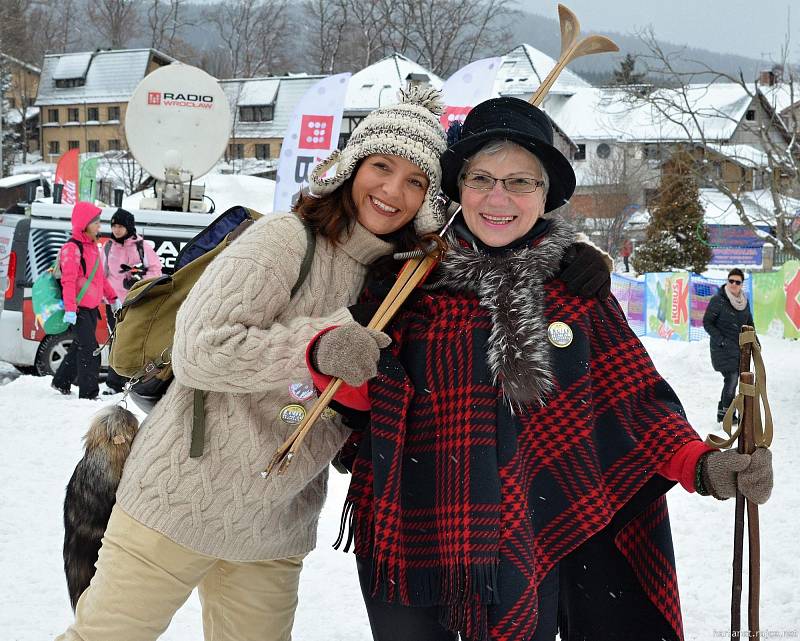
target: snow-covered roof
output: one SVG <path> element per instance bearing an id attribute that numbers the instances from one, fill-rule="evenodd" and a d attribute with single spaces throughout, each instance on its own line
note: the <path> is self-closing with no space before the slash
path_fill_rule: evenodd
<path id="1" fill-rule="evenodd" d="M 736 208 L 725 194 L 716 189 L 704 188 L 699 190 L 700 194 L 700 200 L 705 212 L 705 224 L 710 225 L 739 225 L 743 224 Z M 754 224 L 775 225 L 775 219 L 771 202 L 764 198 L 762 192 L 747 192 L 740 197 L 745 213 Z"/>
<path id="2" fill-rule="evenodd" d="M 3 115 L 5 122 L 11 125 L 16 125 L 20 124 L 22 115 L 19 107 L 5 111 Z M 38 107 L 28 107 L 25 111 L 26 121 L 38 115 L 40 111 Z"/>
<path id="3" fill-rule="evenodd" d="M 719 154 L 744 167 L 751 168 L 768 167 L 768 157 L 765 152 L 751 145 L 739 144 L 722 144 L 708 143 L 706 147 Z"/>
<path id="4" fill-rule="evenodd" d="M 759 85 L 759 89 L 765 100 L 776 112 L 781 113 L 793 105 L 800 103 L 800 87 L 786 83 L 781 83 L 770 86 Z"/>
<path id="5" fill-rule="evenodd" d="M 38 67 L 10 55 L 4 53 L 0 53 L 0 57 L 16 65 L 24 68 L 36 74 L 41 73 L 41 69 Z"/>
<path id="6" fill-rule="evenodd" d="M 392 104 L 397 101 L 397 91 L 407 86 L 407 77 L 411 74 L 423 74 L 428 76 L 430 85 L 437 89 L 441 89 L 443 80 L 425 68 L 401 54 L 396 53 L 380 60 L 352 75 L 349 81 L 344 110 L 346 115 L 370 112 L 382 105 Z"/>
<path id="7" fill-rule="evenodd" d="M 40 174 L 35 174 L 27 173 L 25 174 L 19 174 L 0 178 L 0 188 L 11 188 L 28 183 L 40 179 Z"/>
<path id="8" fill-rule="evenodd" d="M 686 89 L 686 100 L 698 117 L 696 123 L 689 117 L 679 112 L 673 105 L 678 104 L 684 99 L 675 89 L 659 89 L 650 94 L 647 100 L 637 98 L 633 93 L 620 88 L 577 88 L 569 98 L 547 102 L 545 108 L 548 113 L 572 139 L 577 141 L 590 139 L 650 142 L 687 140 L 690 134 L 693 140 L 700 140 L 702 131 L 706 141 L 725 142 L 730 139 L 752 101 L 746 90 L 736 83 L 717 83 L 709 85 L 689 85 Z"/>
<path id="9" fill-rule="evenodd" d="M 232 111 L 236 110 L 237 100 L 239 107 L 248 106 L 273 105 L 273 120 L 260 122 L 242 122 L 236 117 L 233 137 L 242 139 L 255 138 L 259 139 L 274 138 L 283 138 L 295 107 L 306 91 L 324 76 L 293 75 L 277 77 L 245 79 L 221 80 L 220 85 L 228 98 Z"/>
<path id="10" fill-rule="evenodd" d="M 502 57 L 501 65 L 496 77 L 495 90 L 499 95 L 523 95 L 527 96 L 535 92 L 556 64 L 555 60 L 543 52 L 528 44 L 520 44 Z M 577 89 L 590 87 L 590 84 L 568 69 L 563 69 L 548 95 L 559 94 L 571 95 Z"/>
<path id="11" fill-rule="evenodd" d="M 119 102 L 127 102 L 138 84 L 146 74 L 149 61 L 155 56 L 166 63 L 174 62 L 173 58 L 153 49 L 129 49 L 78 53 L 74 54 L 49 54 L 45 56 L 36 101 L 36 106 L 72 104 L 86 102 L 96 103 Z M 84 77 L 85 81 L 81 86 L 57 87 L 56 80 L 70 80 Z"/>

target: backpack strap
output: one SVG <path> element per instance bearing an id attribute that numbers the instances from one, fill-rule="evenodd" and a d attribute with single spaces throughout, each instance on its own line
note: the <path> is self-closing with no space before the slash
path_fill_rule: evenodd
<path id="1" fill-rule="evenodd" d="M 74 238 L 70 238 L 67 242 L 72 242 L 78 246 L 80 257 L 80 263 L 82 271 L 84 276 L 86 276 L 86 265 L 83 254 L 83 247 L 81 242 Z"/>
<path id="2" fill-rule="evenodd" d="M 193 398 L 193 414 L 190 450 L 190 458 L 198 458 L 203 455 L 205 435 L 205 416 L 203 391 L 195 388 Z M 305 252 L 297 279 L 291 290 L 290 299 L 294 296 L 305 281 L 312 265 L 316 247 L 316 235 L 307 224 L 303 221 L 307 241 Z"/>
<path id="3" fill-rule="evenodd" d="M 143 246 L 143 240 L 136 240 L 136 245 L 140 261 L 140 262 L 146 272 L 147 266 L 145 259 L 144 251 Z"/>

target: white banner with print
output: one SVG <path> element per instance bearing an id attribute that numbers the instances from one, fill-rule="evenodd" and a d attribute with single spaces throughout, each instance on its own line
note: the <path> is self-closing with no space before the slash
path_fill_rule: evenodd
<path id="1" fill-rule="evenodd" d="M 441 122 L 446 131 L 455 120 L 462 121 L 474 106 L 497 95 L 494 87 L 497 73 L 502 61 L 501 57 L 493 57 L 475 61 L 459 69 L 448 78 L 442 88 L 442 99 L 446 107 L 441 117 Z"/>
<path id="2" fill-rule="evenodd" d="M 296 106 L 284 137 L 278 164 L 273 207 L 274 212 L 289 211 L 294 197 L 302 187 L 308 184 L 308 177 L 316 164 L 328 157 L 337 147 L 345 99 L 350 73 L 343 73 L 324 78 L 308 89 Z"/>

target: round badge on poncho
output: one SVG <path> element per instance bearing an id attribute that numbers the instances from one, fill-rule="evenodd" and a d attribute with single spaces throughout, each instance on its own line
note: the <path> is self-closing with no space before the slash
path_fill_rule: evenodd
<path id="1" fill-rule="evenodd" d="M 290 404 L 283 407 L 280 411 L 279 416 L 282 421 L 290 425 L 297 425 L 302 422 L 306 414 L 306 410 L 302 405 L 296 404 Z"/>
<path id="2" fill-rule="evenodd" d="M 573 340 L 573 333 L 570 327 L 566 323 L 559 321 L 550 324 L 547 331 L 549 341 L 555 346 L 559 348 L 564 348 L 569 346 Z"/>

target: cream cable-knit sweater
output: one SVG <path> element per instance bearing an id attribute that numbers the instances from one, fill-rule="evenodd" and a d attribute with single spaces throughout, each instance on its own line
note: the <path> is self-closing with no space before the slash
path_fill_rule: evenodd
<path id="1" fill-rule="evenodd" d="M 357 301 L 369 264 L 393 248 L 359 225 L 337 249 L 319 236 L 310 273 L 294 299 L 288 300 L 305 252 L 306 238 L 302 223 L 292 214 L 280 214 L 260 220 L 210 264 L 178 311 L 172 357 L 175 381 L 139 429 L 116 496 L 119 506 L 135 519 L 194 551 L 229 560 L 269 560 L 307 553 L 315 546 L 317 522 L 326 494 L 328 465 L 350 432 L 338 422 L 321 418 L 309 434 L 286 475 L 262 479 L 260 474 L 277 448 L 295 428 L 279 418 L 281 407 L 300 402 L 290 395 L 290 384 L 311 382 L 305 364 L 305 349 L 311 338 L 323 328 L 353 320 L 346 307 Z M 189 459 L 193 388 L 205 390 L 206 427 L 205 448 L 201 458 Z M 300 403 L 311 408 L 313 398 Z"/>

